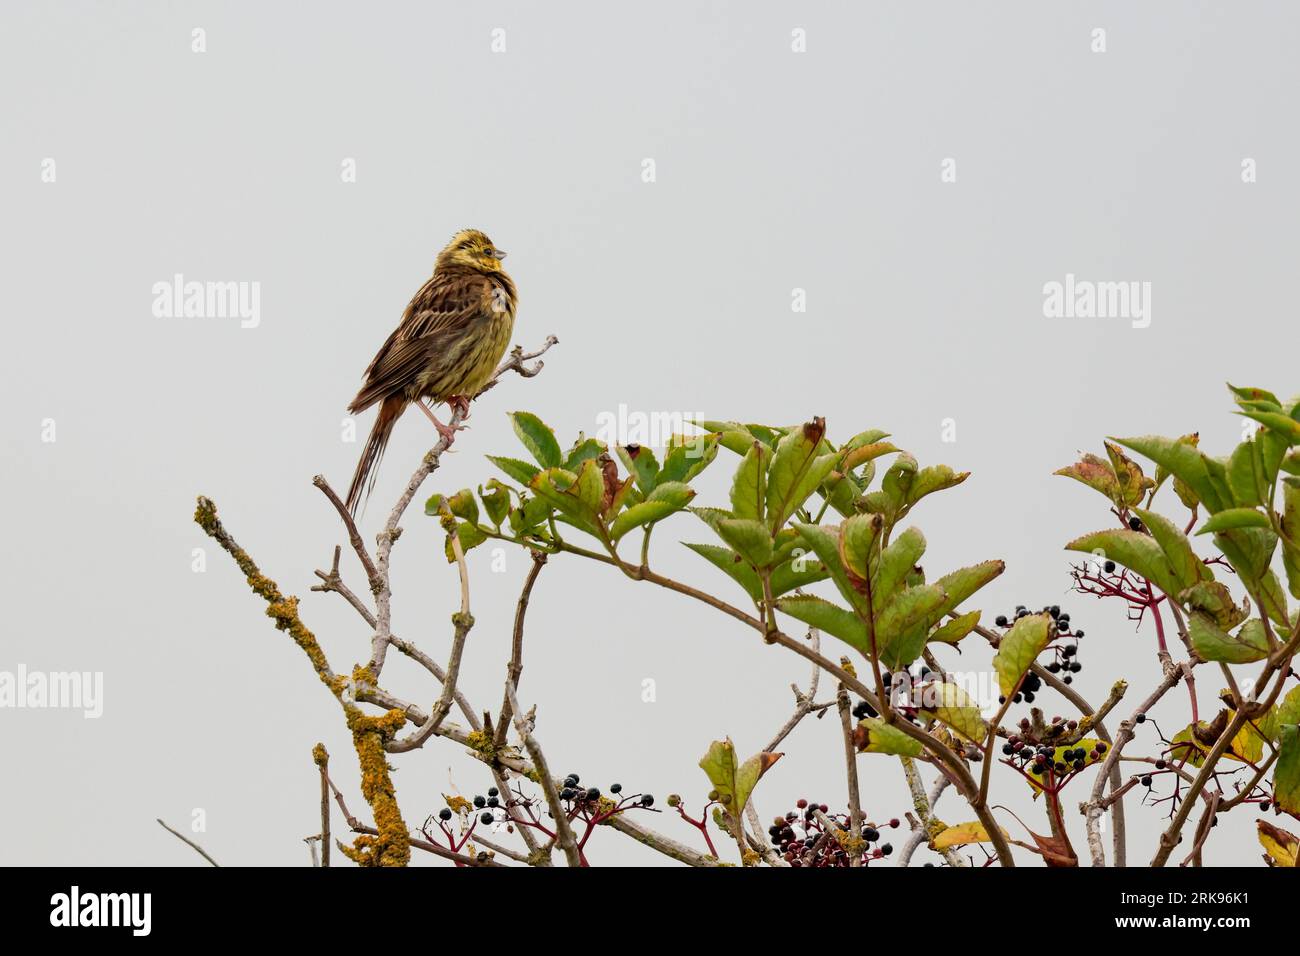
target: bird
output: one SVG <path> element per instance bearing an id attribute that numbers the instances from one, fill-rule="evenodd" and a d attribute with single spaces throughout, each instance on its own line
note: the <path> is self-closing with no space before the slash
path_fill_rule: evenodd
<path id="1" fill-rule="evenodd" d="M 364 383 L 347 410 L 355 415 L 378 403 L 379 410 L 354 474 L 345 504 L 352 515 L 373 485 L 377 466 L 398 418 L 413 403 L 428 416 L 446 443 L 450 444 L 457 429 L 440 422 L 426 403 L 445 403 L 468 418 L 469 401 L 488 383 L 511 341 L 517 305 L 517 288 L 501 264 L 506 256 L 483 231 L 465 228 L 456 233 L 436 258 L 433 273 L 410 301 L 399 324 L 379 350 L 363 374 Z"/>

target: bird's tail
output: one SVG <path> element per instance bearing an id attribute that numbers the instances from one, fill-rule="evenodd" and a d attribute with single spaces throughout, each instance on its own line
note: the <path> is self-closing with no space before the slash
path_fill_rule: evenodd
<path id="1" fill-rule="evenodd" d="M 384 451 L 394 425 L 407 403 L 403 396 L 396 395 L 385 398 L 379 408 L 377 417 L 355 471 L 346 501 L 349 512 L 354 515 L 363 496 L 367 496 L 372 488 L 376 477 L 375 469 Z"/>

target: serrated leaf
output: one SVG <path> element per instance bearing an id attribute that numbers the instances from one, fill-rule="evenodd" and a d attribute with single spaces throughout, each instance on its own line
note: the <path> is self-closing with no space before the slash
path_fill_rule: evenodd
<path id="1" fill-rule="evenodd" d="M 1199 581 L 1212 579 L 1212 574 L 1193 550 L 1185 534 L 1171 521 L 1159 513 L 1135 507 L 1134 512 L 1142 521 L 1166 557 L 1181 588 L 1190 588 Z"/>
<path id="2" fill-rule="evenodd" d="M 1193 610 L 1188 619 L 1188 636 L 1194 650 L 1205 661 L 1241 664 L 1254 662 L 1268 657 L 1269 647 L 1260 621 L 1248 621 L 1235 638 L 1225 631 L 1207 615 Z"/>
<path id="3" fill-rule="evenodd" d="M 818 454 L 825 432 L 825 421 L 821 417 L 792 430 L 778 442 L 768 470 L 765 505 L 765 519 L 773 533 L 785 523 L 821 483 L 833 467 L 838 457 L 837 453 Z"/>
<path id="4" fill-rule="evenodd" d="M 707 544 L 686 543 L 685 546 L 708 560 L 730 577 L 745 590 L 754 601 L 761 601 L 763 597 L 761 582 L 753 568 L 737 554 L 729 548 Z"/>
<path id="5" fill-rule="evenodd" d="M 845 520 L 842 525 L 839 540 L 839 556 L 843 563 L 844 568 L 857 578 L 864 581 L 870 577 L 880 533 L 883 527 L 883 521 L 879 515 L 855 515 Z"/>
<path id="6" fill-rule="evenodd" d="M 1148 488 L 1154 485 L 1153 481 L 1145 477 L 1141 468 L 1123 453 L 1118 446 L 1110 442 L 1105 442 L 1104 446 L 1117 481 L 1119 495 L 1116 501 L 1121 507 L 1140 504 Z"/>
<path id="7" fill-rule="evenodd" d="M 509 477 L 521 485 L 527 487 L 540 471 L 537 467 L 525 462 L 512 458 L 496 456 L 486 456 L 488 460 L 498 467 Z"/>
<path id="8" fill-rule="evenodd" d="M 1212 513 L 1222 510 L 1231 503 L 1224 500 L 1220 490 L 1212 480 L 1206 457 L 1197 449 L 1192 436 L 1174 440 L 1158 436 L 1142 436 L 1140 437 L 1114 439 L 1120 444 L 1149 458 L 1185 484 L 1206 507 Z"/>
<path id="9" fill-rule="evenodd" d="M 607 451 L 605 443 L 593 438 L 580 438 L 566 454 L 562 465 L 566 470 L 576 472 L 584 461 L 598 458 Z"/>
<path id="10" fill-rule="evenodd" d="M 921 693 L 921 711 L 939 720 L 966 740 L 977 743 L 983 740 L 987 727 L 980 715 L 979 705 L 956 684 L 940 682 L 921 684 L 918 689 Z"/>
<path id="11" fill-rule="evenodd" d="M 1236 604 L 1229 589 L 1221 582 L 1209 580 L 1200 582 L 1180 594 L 1178 598 L 1192 610 L 1202 612 L 1221 628 L 1230 629 L 1238 624 L 1246 618 L 1247 612 Z"/>
<path id="12" fill-rule="evenodd" d="M 998 675 L 1001 693 L 1008 697 L 1012 696 L 1025 673 L 1055 635 L 1055 627 L 1049 614 L 1034 614 L 1019 617 L 1002 638 L 993 660 L 993 666 Z"/>
<path id="13" fill-rule="evenodd" d="M 1210 533 L 1219 533 L 1227 530 L 1249 528 L 1260 528 L 1269 529 L 1271 525 L 1266 514 L 1252 508 L 1229 508 L 1216 513 L 1206 520 L 1196 533 L 1200 535 Z"/>
<path id="14" fill-rule="evenodd" d="M 1214 542 L 1238 574 L 1251 597 L 1262 610 L 1279 626 L 1289 627 L 1286 598 L 1280 582 L 1270 566 L 1278 539 L 1271 530 L 1258 528 L 1235 528 L 1214 535 Z"/>
<path id="15" fill-rule="evenodd" d="M 869 613 L 864 595 L 852 582 L 842 563 L 840 555 L 840 529 L 808 524 L 796 526 L 798 531 L 808 545 L 826 567 L 833 581 L 851 607 L 863 614 Z"/>
<path id="16" fill-rule="evenodd" d="M 599 519 L 604 490 L 604 482 L 595 460 L 587 460 L 577 475 L 558 468 L 547 469 L 534 477 L 529 487 L 537 496 L 545 501 L 577 526 L 593 534 L 597 533 L 600 526 Z"/>
<path id="17" fill-rule="evenodd" d="M 870 655 L 870 642 L 865 623 L 854 613 L 822 598 L 812 595 L 792 595 L 775 600 L 777 607 L 786 614 L 842 640 L 866 655 Z"/>
<path id="18" fill-rule="evenodd" d="M 928 845 L 938 851 L 958 846 L 962 846 L 976 843 L 991 842 L 991 838 L 982 822 L 976 821 L 945 827 Z M 1002 835 L 1007 835 L 1004 829 Z"/>
<path id="19" fill-rule="evenodd" d="M 611 539 L 616 543 L 624 535 L 633 529 L 659 521 L 685 508 L 695 495 L 695 491 L 688 486 L 678 482 L 666 482 L 659 485 L 640 503 L 633 505 L 616 516 L 610 528 Z"/>
<path id="20" fill-rule="evenodd" d="M 459 540 L 463 552 L 467 554 L 473 549 L 487 540 L 485 533 L 476 525 L 462 520 L 456 524 L 456 535 Z M 444 540 L 444 552 L 448 563 L 454 563 L 456 559 L 452 543 L 452 538 L 449 533 Z"/>
<path id="21" fill-rule="evenodd" d="M 920 530 L 910 526 L 882 551 L 872 579 L 872 602 L 877 607 L 884 608 L 926 550 L 926 541 Z M 844 540 L 847 548 L 849 539 L 846 534 Z M 858 574 L 855 555 L 854 571 Z"/>
<path id="22" fill-rule="evenodd" d="M 1281 437 L 1290 445 L 1300 444 L 1300 422 L 1279 411 L 1244 410 L 1236 413 L 1258 422 Z"/>
<path id="23" fill-rule="evenodd" d="M 656 486 L 668 482 L 688 482 L 706 468 L 716 457 L 718 449 L 718 440 L 716 435 L 708 435 L 686 436 L 674 435 L 656 480 Z"/>
<path id="24" fill-rule="evenodd" d="M 767 473 L 772 453 L 768 447 L 755 439 L 738 465 L 733 479 L 730 496 L 732 510 L 736 517 L 763 521 L 767 489 Z"/>
<path id="25" fill-rule="evenodd" d="M 1294 815 L 1300 814 L 1300 728 L 1293 724 L 1279 726 L 1279 752 L 1274 770 L 1273 783 L 1274 804 L 1281 809 Z"/>
<path id="26" fill-rule="evenodd" d="M 1054 475 L 1070 477 L 1097 491 L 1114 503 L 1118 504 L 1122 497 L 1118 480 L 1114 470 L 1109 462 L 1093 454 L 1083 454 L 1080 461 L 1055 471 Z"/>
<path id="27" fill-rule="evenodd" d="M 927 495 L 959 485 L 969 477 L 970 472 L 955 472 L 949 465 L 934 465 L 919 470 L 908 487 L 904 502 L 909 509 Z"/>
<path id="28" fill-rule="evenodd" d="M 756 568 L 767 568 L 773 557 L 773 541 L 766 527 L 755 519 L 726 518 L 719 521 L 716 530 L 726 543 Z"/>
<path id="29" fill-rule="evenodd" d="M 1259 841 L 1265 852 L 1267 864 L 1272 867 L 1293 868 L 1297 867 L 1297 860 L 1300 855 L 1300 838 L 1286 830 L 1277 827 L 1263 820 L 1257 820 L 1257 832 Z"/>
<path id="30" fill-rule="evenodd" d="M 637 486 L 646 496 L 653 491 L 657 481 L 659 466 L 653 451 L 648 447 L 635 444 L 617 447 L 617 453 L 629 474 L 633 476 Z"/>
<path id="31" fill-rule="evenodd" d="M 931 631 L 927 638 L 927 643 L 943 643 L 953 645 L 957 644 L 963 639 L 978 625 L 981 615 L 981 610 L 975 610 L 955 617 Z"/>
<path id="32" fill-rule="evenodd" d="M 788 592 L 826 579 L 830 575 L 824 564 L 811 553 L 793 557 L 777 565 L 772 571 L 770 577 L 770 588 L 773 597 L 778 597 Z"/>
<path id="33" fill-rule="evenodd" d="M 739 764 L 734 746 L 729 737 L 722 741 L 714 741 L 699 764 L 708 777 L 719 797 L 719 801 L 733 818 L 739 819 L 754 789 L 761 778 L 783 754 L 777 753 L 759 753 Z"/>
<path id="34" fill-rule="evenodd" d="M 1000 575 L 1005 571 L 1005 562 L 998 560 L 991 560 L 959 569 L 941 577 L 934 584 L 946 592 L 947 598 L 941 610 L 943 616 L 952 613 L 960 604 Z"/>
<path id="35" fill-rule="evenodd" d="M 469 522 L 477 524 L 479 517 L 479 512 L 477 503 L 471 490 L 467 488 L 459 491 L 448 499 L 448 505 L 452 514 Z"/>
<path id="36" fill-rule="evenodd" d="M 509 413 L 515 433 L 540 466 L 547 469 L 560 467 L 563 463 L 564 458 L 553 430 L 532 413 L 523 411 Z"/>
<path id="37" fill-rule="evenodd" d="M 510 492 L 507 486 L 494 477 L 479 487 L 479 494 L 490 521 L 499 528 L 510 512 L 511 502 Z"/>
<path id="38" fill-rule="evenodd" d="M 1136 531 L 1116 529 L 1109 529 L 1080 537 L 1066 545 L 1066 549 L 1091 554 L 1100 552 L 1107 558 L 1148 579 L 1168 594 L 1176 594 L 1183 590 L 1168 559 L 1154 538 Z"/>
<path id="39" fill-rule="evenodd" d="M 878 717 L 872 717 L 861 720 L 853 732 L 854 745 L 859 753 L 875 753 L 911 757 L 919 757 L 924 748 L 918 741 Z"/>
<path id="40" fill-rule="evenodd" d="M 880 661 L 894 670 L 912 663 L 921 653 L 931 624 L 944 606 L 947 596 L 943 589 L 934 584 L 905 588 L 894 596 L 875 619 L 875 639 Z"/>

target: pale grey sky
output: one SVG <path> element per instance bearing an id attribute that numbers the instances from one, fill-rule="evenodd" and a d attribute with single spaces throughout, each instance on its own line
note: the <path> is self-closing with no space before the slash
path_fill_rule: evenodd
<path id="1" fill-rule="evenodd" d="M 8 3 L 0 11 L 0 77 L 6 88 L 0 169 L 8 340 L 0 355 L 8 545 L 0 555 L 6 614 L 0 669 L 103 672 L 103 717 L 67 711 L 0 710 L 8 783 L 0 797 L 0 863 L 201 864 L 152 821 L 207 815 L 201 841 L 221 863 L 301 865 L 318 822 L 312 744 L 325 740 L 355 812 L 364 808 L 339 710 L 230 565 L 190 520 L 196 493 L 214 497 L 231 530 L 301 607 L 340 671 L 366 655 L 368 630 L 339 598 L 308 592 L 342 535 L 310 478 L 319 471 L 344 488 L 360 447 L 340 440 L 342 418 L 366 364 L 456 228 L 479 226 L 505 249 L 522 297 L 515 340 L 529 347 L 559 335 L 542 376 L 493 390 L 426 491 L 452 491 L 496 475 L 483 454 L 520 454 L 504 412 L 531 408 L 568 440 L 620 407 L 785 423 L 824 414 L 835 438 L 879 426 L 922 459 L 973 471 L 970 481 L 917 510 L 936 570 L 1001 556 L 1009 569 L 976 606 L 1067 604 L 1087 633 L 1077 687 L 1094 701 L 1122 674 L 1137 692 L 1159 678 L 1150 631 L 1135 633 L 1121 610 L 1068 595 L 1066 541 L 1108 523 L 1103 500 L 1050 473 L 1110 434 L 1201 432 L 1203 447 L 1224 453 L 1241 437 L 1223 381 L 1297 392 L 1294 311 L 1299 10 L 1291 3 L 662 3 L 648 6 L 412 3 Z M 699 803 L 709 786 L 696 763 L 712 739 L 730 735 L 746 754 L 766 743 L 788 714 L 807 667 L 705 608 L 575 561 L 554 561 L 533 596 L 522 702 L 539 705 L 538 733 L 556 770 Z M 395 630 L 443 658 L 457 586 L 436 525 L 415 510 L 394 555 Z M 496 708 L 525 555 L 511 552 L 499 574 L 486 548 L 472 554 L 475 619 L 462 685 L 479 706 Z M 807 796 L 843 803 L 840 741 L 830 721 L 807 721 L 755 797 L 765 819 Z M 413 826 L 449 792 L 482 793 L 491 781 L 451 744 L 396 758 L 398 792 Z M 1043 317 L 1043 285 L 1066 277 L 1150 283 L 1150 321 Z M 260 319 L 156 317 L 153 287 L 179 273 L 192 280 L 260 283 Z M 433 437 L 427 422 L 411 414 L 398 425 L 363 525 L 368 537 Z M 730 583 L 675 542 L 709 540 L 704 525 L 685 515 L 662 527 L 656 560 L 664 570 L 726 593 Z M 901 816 L 910 803 L 894 762 L 862 759 L 869 817 Z M 1212 863 L 1257 863 L 1250 809 L 1231 813 L 1208 855 Z M 1130 803 L 1132 857 L 1148 857 L 1167 809 Z M 599 832 L 590 845 L 596 863 L 660 863 L 620 834 Z M 435 688 L 395 661 L 390 690 L 428 705 Z M 723 502 L 733 460 L 726 453 L 699 484 L 701 504 Z M 1003 802 L 1043 822 L 1021 782 L 999 769 Z M 1174 693 L 1156 713 L 1168 735 L 1187 723 L 1186 695 Z M 695 833 L 666 813 L 654 825 L 687 842 Z M 953 666 L 988 668 L 988 652 L 973 648 Z M 1205 710 L 1218 687 L 1210 674 L 1198 685 Z M 192 549 L 208 548 L 206 573 L 192 572 Z M 807 52 L 791 52 L 793 29 L 806 29 Z M 807 312 L 791 313 L 793 289 L 806 290 Z M 1258 182 L 1242 183 L 1245 158 L 1256 160 Z M 940 814 L 955 823 L 962 811 L 950 795 Z M 644 679 L 657 681 L 657 702 L 642 702 Z"/>

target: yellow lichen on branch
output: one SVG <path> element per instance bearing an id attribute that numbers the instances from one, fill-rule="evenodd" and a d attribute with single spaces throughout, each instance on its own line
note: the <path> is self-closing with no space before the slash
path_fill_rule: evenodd
<path id="1" fill-rule="evenodd" d="M 275 581 L 264 575 L 249 555 L 235 541 L 218 518 L 215 505 L 209 498 L 199 497 L 195 522 L 228 552 L 245 575 L 250 588 L 267 603 L 266 614 L 274 620 L 277 629 L 287 632 L 307 656 L 318 676 L 342 706 L 358 757 L 362 774 L 362 793 L 371 808 L 379 835 L 359 835 L 351 848 L 340 844 L 345 855 L 363 866 L 406 866 L 410 858 L 410 835 L 399 810 L 384 748 L 384 743 L 394 737 L 407 720 L 401 710 L 391 710 L 380 716 L 366 715 L 345 693 L 349 685 L 374 683 L 369 669 L 362 666 L 355 668 L 351 679 L 335 675 L 313 632 L 305 626 L 298 613 L 298 597 L 282 595 Z M 318 744 L 312 755 L 320 767 L 327 758 L 323 746 Z"/>

